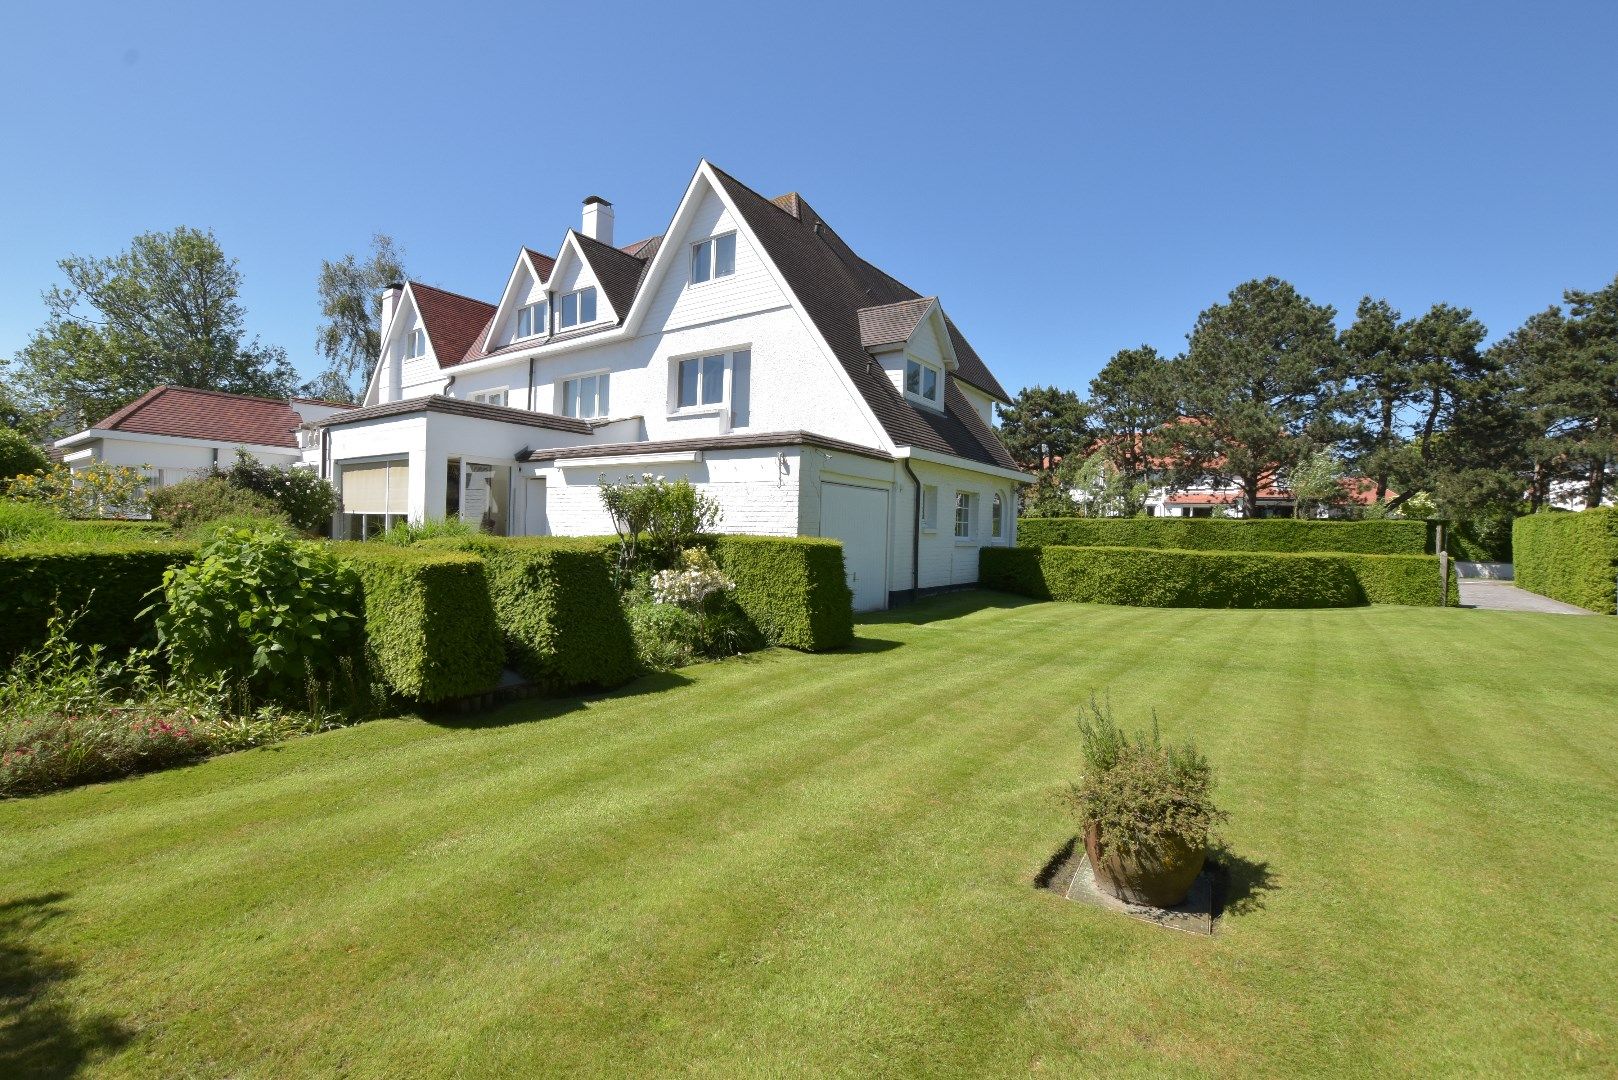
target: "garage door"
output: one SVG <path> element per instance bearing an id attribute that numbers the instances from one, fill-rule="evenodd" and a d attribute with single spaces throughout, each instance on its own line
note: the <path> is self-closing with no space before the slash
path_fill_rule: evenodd
<path id="1" fill-rule="evenodd" d="M 888 506 L 888 492 L 880 489 L 833 483 L 822 483 L 821 535 L 843 541 L 845 569 L 852 592 L 855 611 L 881 610 L 887 606 Z"/>

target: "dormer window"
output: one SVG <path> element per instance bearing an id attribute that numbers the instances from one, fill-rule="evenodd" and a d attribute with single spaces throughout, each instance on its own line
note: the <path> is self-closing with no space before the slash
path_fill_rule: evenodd
<path id="1" fill-rule="evenodd" d="M 406 357 L 412 359 L 425 356 L 426 352 L 426 334 L 422 327 L 411 330 L 407 338 Z"/>
<path id="2" fill-rule="evenodd" d="M 941 374 L 937 368 L 907 357 L 905 373 L 905 390 L 907 395 L 921 399 L 933 405 L 939 405 Z"/>
<path id="3" fill-rule="evenodd" d="M 517 338 L 524 338 L 541 335 L 546 332 L 548 323 L 548 303 L 542 300 L 520 308 L 517 314 Z"/>
<path id="4" fill-rule="evenodd" d="M 592 286 L 562 296 L 559 305 L 559 326 L 563 329 L 594 322 L 597 318 L 596 289 Z"/>
<path id="5" fill-rule="evenodd" d="M 692 283 L 700 283 L 734 274 L 735 264 L 736 236 L 734 232 L 707 239 L 693 245 L 692 258 Z"/>

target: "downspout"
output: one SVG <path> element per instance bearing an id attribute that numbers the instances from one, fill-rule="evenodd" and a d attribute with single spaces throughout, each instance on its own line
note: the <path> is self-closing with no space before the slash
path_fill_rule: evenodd
<path id="1" fill-rule="evenodd" d="M 922 506 L 922 486 L 912 467 L 908 457 L 902 457 L 901 461 L 912 482 L 914 490 L 913 501 L 912 554 L 912 579 L 911 602 L 917 601 L 919 594 L 919 553 Z"/>

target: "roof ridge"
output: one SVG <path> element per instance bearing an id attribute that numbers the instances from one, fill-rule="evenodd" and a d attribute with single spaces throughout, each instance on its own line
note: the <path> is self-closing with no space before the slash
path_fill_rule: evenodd
<path id="1" fill-rule="evenodd" d="M 407 283 L 413 288 L 419 287 L 428 289 L 436 292 L 466 300 L 493 308 L 499 305 L 477 298 L 413 279 L 409 279 Z"/>

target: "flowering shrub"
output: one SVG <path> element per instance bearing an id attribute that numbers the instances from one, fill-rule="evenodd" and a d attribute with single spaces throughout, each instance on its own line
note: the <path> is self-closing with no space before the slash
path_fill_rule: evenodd
<path id="1" fill-rule="evenodd" d="M 667 567 L 673 563 L 678 552 L 719 523 L 722 514 L 715 499 L 700 492 L 685 478 L 672 482 L 649 473 L 615 482 L 600 479 L 600 494 L 620 539 L 618 567 L 620 587 L 638 567 L 643 557 L 650 559 L 654 566 Z"/>
<path id="2" fill-rule="evenodd" d="M 320 534 L 330 527 L 331 519 L 339 511 L 339 500 L 333 485 L 310 469 L 266 466 L 244 450 L 238 448 L 235 463 L 221 475 L 234 487 L 257 494 L 272 503 L 296 529 L 307 534 Z"/>
<path id="3" fill-rule="evenodd" d="M 71 518 L 114 517 L 145 517 L 149 511 L 148 477 L 140 468 L 93 462 L 75 472 L 64 463 L 54 463 L 45 468 L 3 482 L 5 495 L 11 498 L 42 503 Z"/>
<path id="4" fill-rule="evenodd" d="M 678 568 L 658 572 L 652 576 L 650 584 L 654 603 L 675 604 L 700 611 L 709 597 L 717 593 L 733 590 L 736 584 L 723 573 L 710 553 L 700 548 L 688 548 L 681 552 Z"/>
<path id="5" fill-rule="evenodd" d="M 233 485 L 223 476 L 204 475 L 190 478 L 153 491 L 150 500 L 153 516 L 172 525 L 177 532 L 188 533 L 221 519 L 249 517 L 285 521 L 285 517 L 274 502 L 265 496 Z"/>

